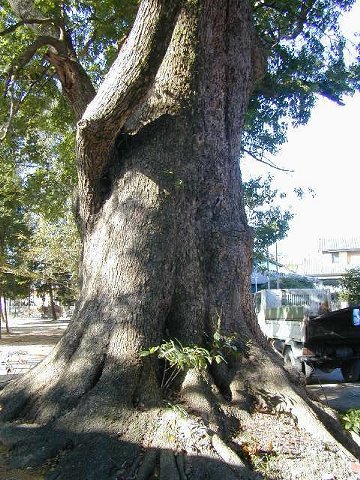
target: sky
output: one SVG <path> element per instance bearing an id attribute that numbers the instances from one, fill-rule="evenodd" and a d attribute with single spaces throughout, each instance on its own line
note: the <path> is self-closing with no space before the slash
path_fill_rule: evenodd
<path id="1" fill-rule="evenodd" d="M 267 167 L 251 159 L 246 159 L 241 162 L 244 181 L 251 176 L 269 173 L 275 177 L 274 184 L 282 191 L 290 192 L 293 187 L 312 188 L 315 192 L 315 198 L 308 194 L 301 201 L 290 195 L 282 205 L 292 210 L 296 217 L 291 222 L 287 238 L 278 243 L 279 261 L 285 264 L 299 262 L 316 251 L 319 238 L 328 237 L 334 238 L 360 236 L 360 92 L 352 97 L 345 97 L 345 106 L 340 106 L 326 99 L 319 99 L 308 125 L 289 130 L 288 141 L 277 155 L 271 158 L 277 165 L 295 171 L 291 173 L 280 172 Z M 360 31 L 360 0 L 358 0 L 352 10 L 344 16 L 342 24 L 345 35 L 350 39 L 356 30 Z M 272 247 L 269 252 L 274 254 L 276 247 Z"/>

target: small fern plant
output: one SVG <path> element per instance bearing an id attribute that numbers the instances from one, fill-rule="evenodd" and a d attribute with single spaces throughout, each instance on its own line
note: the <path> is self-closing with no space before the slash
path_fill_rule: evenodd
<path id="1" fill-rule="evenodd" d="M 210 350 L 196 345 L 188 346 L 184 346 L 178 339 L 165 341 L 159 345 L 150 347 L 148 350 L 142 350 L 139 356 L 144 357 L 154 355 L 160 359 L 164 359 L 169 366 L 165 369 L 162 383 L 162 387 L 165 388 L 171 383 L 180 372 L 193 368 L 199 371 L 204 371 L 207 367 L 215 362 L 219 364 L 223 362 L 227 363 L 223 351 L 237 352 L 237 349 L 233 342 L 236 335 L 229 336 L 221 335 L 218 328 L 214 334 Z M 165 383 L 165 377 L 168 370 L 172 371 Z"/>
<path id="2" fill-rule="evenodd" d="M 340 416 L 340 418 L 341 422 L 345 430 L 352 431 L 358 434 L 360 433 L 360 410 L 358 409 L 350 409 Z"/>

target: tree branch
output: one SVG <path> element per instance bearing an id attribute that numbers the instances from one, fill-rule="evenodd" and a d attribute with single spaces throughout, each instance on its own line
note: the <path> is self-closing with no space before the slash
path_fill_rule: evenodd
<path id="1" fill-rule="evenodd" d="M 95 95 L 95 90 L 89 77 L 77 59 L 71 43 L 71 39 L 67 32 L 63 32 L 60 39 L 47 35 L 37 37 L 35 41 L 24 50 L 11 67 L 9 73 L 9 77 L 17 78 L 21 70 L 26 66 L 41 47 L 48 46 L 49 48 L 45 58 L 54 66 L 65 93 L 74 111 L 77 121 L 81 118 L 87 106 Z"/>
<path id="2" fill-rule="evenodd" d="M 12 65 L 10 69 L 10 74 L 11 76 L 14 72 L 19 73 L 30 61 L 39 49 L 44 46 L 52 46 L 60 52 L 64 50 L 64 44 L 59 40 L 53 37 L 49 36 L 38 36 L 32 44 L 27 47 L 17 59 L 15 65 Z"/>
<path id="3" fill-rule="evenodd" d="M 48 65 L 44 67 L 44 68 L 40 76 L 34 81 L 30 85 L 27 91 L 22 93 L 21 98 L 17 102 L 14 98 L 11 87 L 14 79 L 10 79 L 8 83 L 7 90 L 10 101 L 9 113 L 7 121 L 3 124 L 1 128 L 2 132 L 0 136 L 0 142 L 4 141 L 8 133 L 13 119 L 19 110 L 21 106 L 34 88 L 39 85 L 39 81 L 44 78 L 46 73 L 49 69 Z M 49 77 L 44 81 L 41 84 L 37 89 L 37 91 L 40 91 L 45 83 L 53 77 Z"/>
<path id="4" fill-rule="evenodd" d="M 257 10 L 261 8 L 265 8 L 273 10 L 281 15 L 285 15 L 290 14 L 293 19 L 293 24 L 294 29 L 290 35 L 282 34 L 280 30 L 277 30 L 276 34 L 273 32 L 271 32 L 277 40 L 277 42 L 268 42 L 264 36 L 261 37 L 268 43 L 273 46 L 281 40 L 295 40 L 303 31 L 305 25 L 308 18 L 309 13 L 315 4 L 316 0 L 304 0 L 301 5 L 300 11 L 296 13 L 291 12 L 291 2 L 284 3 L 285 7 L 280 5 L 279 7 L 275 1 L 271 2 L 260 2 L 254 5 L 254 10 Z"/>
<path id="5" fill-rule="evenodd" d="M 56 26 L 56 22 L 53 19 L 49 18 L 40 19 L 38 18 L 31 18 L 27 19 L 24 19 L 10 26 L 2 31 L 0 31 L 0 36 L 4 36 L 13 32 L 20 27 L 26 25 L 44 25 L 55 24 Z"/>
<path id="6" fill-rule="evenodd" d="M 1 126 L 1 130 L 2 130 L 0 138 L 0 142 L 4 141 L 9 131 L 12 121 L 13 117 L 15 116 L 18 111 L 20 106 L 20 102 L 15 102 L 14 98 L 11 91 L 10 98 L 10 102 L 9 113 L 7 121 Z"/>
<path id="7" fill-rule="evenodd" d="M 246 149 L 243 149 L 243 151 L 255 160 L 266 165 L 271 167 L 277 170 L 290 173 L 294 172 L 294 170 L 291 170 L 280 167 L 275 164 L 275 163 L 268 159 L 265 159 L 265 160 L 258 157 L 250 151 Z"/>
<path id="8" fill-rule="evenodd" d="M 308 15 L 313 6 L 314 6 L 315 0 L 313 0 L 309 1 L 305 0 L 302 5 L 301 8 L 299 15 L 296 17 L 295 22 L 295 29 L 291 35 L 282 37 L 285 40 L 293 40 L 297 38 L 302 32 L 303 30 L 308 17 Z"/>

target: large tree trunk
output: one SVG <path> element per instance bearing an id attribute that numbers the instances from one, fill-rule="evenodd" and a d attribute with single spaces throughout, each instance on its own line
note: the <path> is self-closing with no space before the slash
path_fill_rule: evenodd
<path id="1" fill-rule="evenodd" d="M 3 390 L 1 418 L 8 421 L 19 418 L 44 425 L 41 432 L 46 439 L 46 425 L 52 425 L 52 439 L 29 459 L 39 462 L 58 449 L 72 449 L 73 462 L 58 464 L 59 478 L 111 478 L 114 466 L 126 465 L 126 479 L 137 471 L 137 478 L 148 478 L 144 472 L 153 468 L 154 449 L 173 447 L 168 436 L 170 421 L 163 413 L 161 428 L 154 434 L 154 422 L 158 422 L 165 392 L 161 387 L 164 365 L 156 360 L 140 357 L 140 352 L 167 339 L 177 339 L 183 344 L 209 347 L 218 324 L 223 335 L 237 334 L 235 342 L 241 354 L 241 359 L 228 358 L 228 365 L 212 366 L 207 377 L 191 370 L 170 386 L 172 394 L 180 394 L 188 407 L 207 421 L 213 433 L 213 447 L 222 458 L 234 458 L 231 469 L 223 465 L 213 475 L 209 461 L 194 468 L 191 478 L 245 478 L 246 468 L 238 457 L 229 455 L 218 435 L 226 434 L 225 405 L 232 405 L 236 412 L 245 411 L 259 384 L 271 395 L 287 393 L 294 415 L 307 409 L 304 399 L 289 388 L 282 370 L 260 349 L 261 339 L 255 324 L 250 293 L 252 237 L 244 212 L 239 164 L 239 144 L 244 114 L 252 87 L 260 73 L 262 64 L 247 2 L 231 0 L 225 2 L 165 0 L 144 0 L 141 5 L 133 30 L 102 87 L 79 123 L 77 149 L 79 173 L 78 219 L 83 239 L 80 302 L 67 332 L 49 357 L 26 376 Z M 178 478 L 164 449 L 160 459 L 162 478 Z M 116 451 L 108 455 L 102 448 L 106 434 L 118 436 Z M 136 462 L 141 446 L 150 448 L 141 467 Z M 328 438 L 313 415 L 309 426 Z M 77 468 L 73 467 L 85 451 L 87 459 Z M 4 431 L 14 443 L 18 434 Z M 205 446 L 202 455 L 215 457 Z M 94 460 L 89 463 L 89 444 Z"/>

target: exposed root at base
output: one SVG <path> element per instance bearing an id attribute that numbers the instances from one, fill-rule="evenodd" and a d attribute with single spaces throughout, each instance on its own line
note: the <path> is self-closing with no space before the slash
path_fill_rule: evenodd
<path id="1" fill-rule="evenodd" d="M 49 480 L 96 480 L 128 480 L 132 479 L 143 480 L 151 479 L 174 480 L 199 480 L 207 478 L 223 480 L 248 479 L 256 478 L 250 469 L 236 453 L 228 447 L 218 435 L 208 429 L 201 419 L 174 408 L 136 412 L 125 421 L 111 418 L 112 432 L 109 424 L 104 424 L 104 431 L 76 433 L 69 429 L 62 431 L 49 426 L 37 426 L 33 424 L 5 424 L 0 430 L 0 442 L 11 449 L 9 467 L 14 468 L 39 467 L 48 468 L 45 478 Z"/>
<path id="2" fill-rule="evenodd" d="M 351 472 L 350 462 L 354 460 L 351 455 L 347 455 L 334 443 L 330 444 L 315 438 L 297 426 L 291 417 L 283 413 L 273 414 L 255 411 L 242 417 L 244 421 L 226 440 L 206 424 L 200 416 L 189 413 L 183 405 L 172 405 L 168 408 L 157 408 L 146 410 L 134 410 L 126 414 L 115 407 L 110 411 L 107 405 L 108 417 L 103 411 L 99 414 L 104 420 L 101 428 L 87 430 L 90 418 L 83 418 L 83 431 L 79 432 L 79 423 L 75 429 L 29 424 L 6 424 L 0 427 L 0 442 L 9 448 L 9 467 L 23 470 L 11 470 L 11 475 L 4 476 L 18 480 L 195 480 L 289 480 L 312 480 L 326 473 L 340 480 L 354 480 L 358 477 Z M 239 413 L 237 407 L 228 405 L 228 413 L 235 416 Z M 28 476 L 18 477 L 12 473 L 21 471 Z"/>
<path id="3" fill-rule="evenodd" d="M 76 407 L 46 425 L 11 423 L 0 425 L 0 443 L 11 449 L 10 468 L 43 467 L 47 475 L 30 480 L 175 480 L 265 480 L 311 480 L 322 477 L 323 470 L 331 466 L 336 480 L 355 479 L 347 465 L 355 459 L 348 451 L 357 452 L 348 447 L 347 451 L 338 444 L 320 421 L 316 410 L 299 390 L 287 382 L 280 369 L 247 369 L 247 376 L 243 367 L 240 375 L 235 376 L 231 384 L 232 400 L 226 401 L 210 377 L 190 371 L 182 383 L 181 402 L 153 407 L 138 403 L 136 407 L 119 396 L 119 390 L 110 388 L 103 390 L 94 388 L 90 394 L 81 398 Z M 307 432 L 299 427 L 308 423 Z M 267 377 L 261 376 L 262 370 L 267 371 Z M 292 473 L 295 467 L 299 470 L 298 474 Z M 319 406 L 324 416 L 326 411 Z"/>

